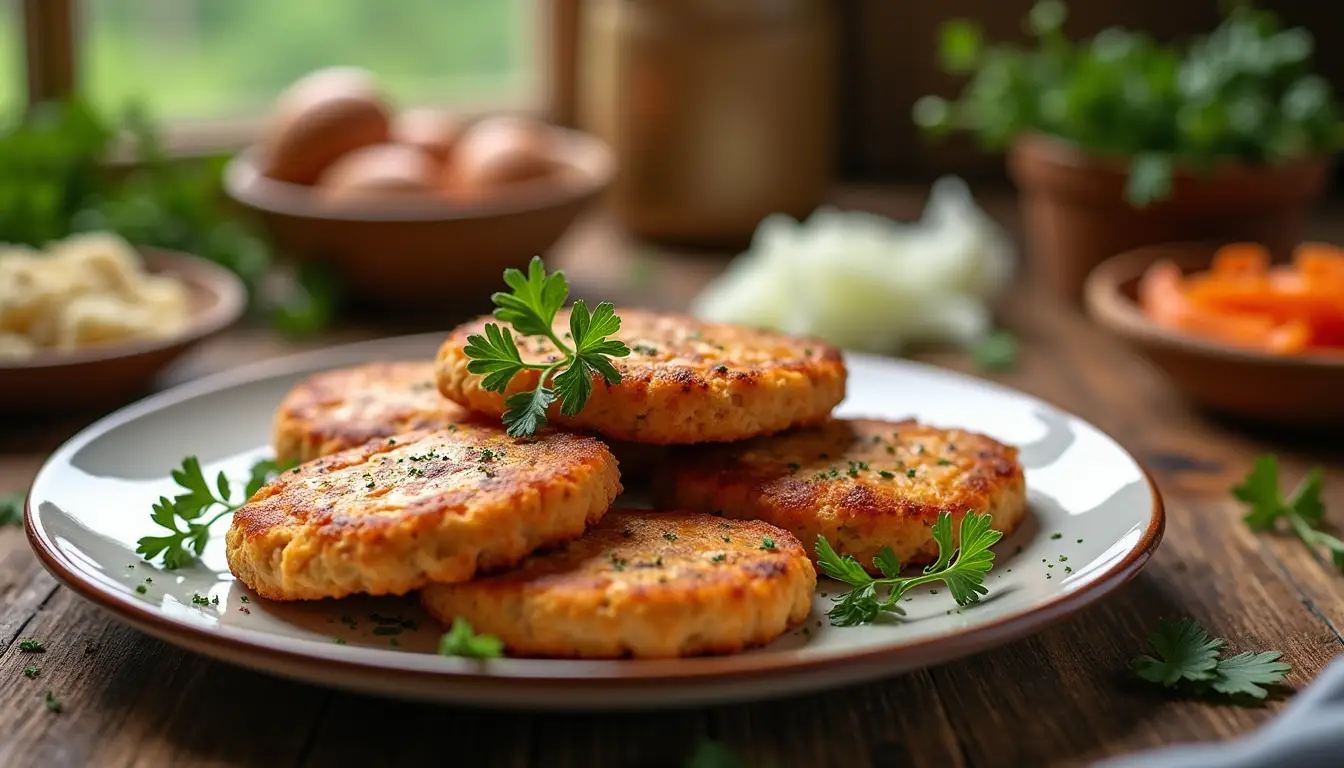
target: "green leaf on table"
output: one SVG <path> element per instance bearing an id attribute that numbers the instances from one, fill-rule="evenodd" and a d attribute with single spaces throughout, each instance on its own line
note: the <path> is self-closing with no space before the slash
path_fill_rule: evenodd
<path id="1" fill-rule="evenodd" d="M 1244 695 L 1263 700 L 1268 692 L 1264 686 L 1279 684 L 1292 669 L 1291 665 L 1280 661 L 1282 653 L 1278 651 L 1268 651 L 1258 653 L 1246 652 L 1218 661 L 1210 684 L 1212 688 L 1220 693 L 1231 695 Z"/>
<path id="2" fill-rule="evenodd" d="M 1214 679 L 1219 654 L 1226 644 L 1226 640 L 1209 638 L 1207 630 L 1197 622 L 1188 619 L 1174 622 L 1162 621 L 1158 630 L 1149 637 L 1151 652 L 1143 654 L 1131 661 L 1130 668 L 1141 678 L 1170 687 L 1182 682 L 1202 682 Z"/>

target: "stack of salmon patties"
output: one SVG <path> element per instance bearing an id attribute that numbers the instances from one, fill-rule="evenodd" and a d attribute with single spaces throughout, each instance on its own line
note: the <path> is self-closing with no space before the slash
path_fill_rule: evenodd
<path id="1" fill-rule="evenodd" d="M 671 314 L 619 308 L 620 339 L 632 354 L 612 359 L 619 382 L 594 374 L 592 395 L 572 416 L 551 404 L 546 427 L 529 437 L 511 437 L 501 424 L 508 396 L 536 388 L 538 371 L 516 373 L 505 392 L 488 390 L 468 365 L 468 338 L 482 333 L 488 316 L 453 330 L 434 361 L 377 363 L 315 375 L 292 390 L 276 413 L 274 441 L 279 461 L 299 461 L 237 510 L 227 538 L 229 563 L 236 576 L 264 598 L 294 600 L 418 592 L 427 611 L 446 624 L 461 620 L 501 640 L 510 656 L 656 658 L 734 652 L 769 642 L 808 619 L 816 586 L 813 547 L 819 535 L 868 566 L 879 548 L 890 546 L 907 566 L 933 561 L 938 551 L 929 528 L 940 513 L 988 512 L 997 530 L 1012 531 L 1024 515 L 1025 488 L 1015 449 L 974 433 L 901 421 L 832 418 L 832 411 L 845 397 L 847 371 L 840 351 L 820 341 Z M 526 364 L 560 360 L 550 340 L 532 335 L 517 344 Z M 654 509 L 632 509 L 617 500 L 624 490 L 646 490 Z M 570 326 L 567 310 L 553 322 L 557 339 Z"/>

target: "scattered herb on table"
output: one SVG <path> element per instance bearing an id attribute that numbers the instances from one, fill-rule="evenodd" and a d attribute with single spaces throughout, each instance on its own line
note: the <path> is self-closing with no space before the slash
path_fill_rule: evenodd
<path id="1" fill-rule="evenodd" d="M 1149 638 L 1150 651 L 1131 660 L 1130 669 L 1141 678 L 1171 688 L 1180 687 L 1197 695 L 1204 695 L 1211 691 L 1229 696 L 1248 696 L 1255 699 L 1264 699 L 1269 692 L 1264 686 L 1280 684 L 1292 667 L 1279 660 L 1283 654 L 1279 651 L 1247 652 L 1219 658 L 1227 643 L 1226 639 L 1209 637 L 1208 630 L 1196 621 L 1186 619 L 1174 622 L 1164 621 Z"/>
<path id="2" fill-rule="evenodd" d="M 575 301 L 571 309 L 568 335 L 572 344 L 567 344 L 552 330 L 555 317 L 569 295 L 569 287 L 562 271 L 548 275 L 540 257 L 533 257 L 526 275 L 516 268 L 504 271 L 504 280 L 513 291 L 494 293 L 495 317 L 513 329 L 487 322 L 483 335 L 470 335 L 465 350 L 469 372 L 483 375 L 482 388 L 503 394 L 516 374 L 530 369 L 540 372 L 534 389 L 509 395 L 503 420 L 509 434 L 515 437 L 531 436 L 547 422 L 547 408 L 559 398 L 561 415 L 574 416 L 582 410 L 593 391 L 593 376 L 598 375 L 609 384 L 619 383 L 622 377 L 610 359 L 631 354 L 624 342 L 609 338 L 622 326 L 612 304 L 605 301 L 590 311 L 583 300 Z M 562 359 L 551 363 L 524 363 L 514 340 L 514 333 L 519 337 L 543 337 L 553 344 Z"/>
<path id="3" fill-rule="evenodd" d="M 820 568 L 827 576 L 850 585 L 853 589 L 832 599 L 836 604 L 828 614 L 833 626 L 850 626 L 872 622 L 883 612 L 904 615 L 904 610 L 896 604 L 909 590 L 921 585 L 943 582 L 959 605 L 967 605 L 978 601 L 988 590 L 983 586 L 984 577 L 993 568 L 994 554 L 990 549 L 1002 536 L 1002 532 L 991 529 L 991 516 L 971 511 L 966 513 L 961 522 L 958 548 L 953 536 L 951 514 L 941 512 L 931 530 L 939 549 L 937 560 L 926 567 L 920 575 L 906 578 L 900 576 L 901 565 L 890 547 L 883 547 L 873 561 L 884 578 L 874 578 L 850 555 L 838 555 L 824 536 L 818 536 L 815 548 Z M 888 590 L 885 598 L 879 598 L 878 589 L 884 587 Z"/>
<path id="4" fill-rule="evenodd" d="M 259 461 L 252 466 L 241 497 L 236 503 L 231 502 L 232 486 L 223 472 L 218 473 L 213 490 L 204 476 L 198 458 L 189 455 L 183 461 L 182 466 L 171 473 L 174 480 L 185 492 L 172 498 L 162 497 L 153 506 L 152 521 L 171 532 L 161 536 L 147 536 L 139 539 L 136 552 L 149 561 L 161 554 L 164 568 L 173 570 L 187 565 L 203 553 L 209 537 L 210 527 L 221 518 L 235 511 L 271 478 L 292 465 L 281 466 L 272 460 Z M 217 514 L 203 521 L 201 516 L 216 507 L 222 508 Z M 185 528 L 178 526 L 179 519 Z"/>
<path id="5" fill-rule="evenodd" d="M 707 739 L 701 739 L 685 762 L 685 768 L 746 768 L 747 764 L 737 753 L 722 743 Z"/>
<path id="6" fill-rule="evenodd" d="M 1277 458 L 1271 454 L 1258 457 L 1242 483 L 1232 489 L 1232 494 L 1249 507 L 1243 519 L 1248 526 L 1257 531 L 1277 530 L 1282 520 L 1302 542 L 1314 551 L 1326 551 L 1336 569 L 1344 570 L 1344 542 L 1324 530 L 1323 473 L 1319 468 L 1312 469 L 1287 499 L 1281 497 Z"/>
<path id="7" fill-rule="evenodd" d="M 460 618 L 455 618 L 450 630 L 441 637 L 438 650 L 440 655 L 485 659 L 498 658 L 503 656 L 503 643 L 497 638 L 490 635 L 476 634 L 468 622 Z"/>
<path id="8" fill-rule="evenodd" d="M 42 641 L 37 639 L 24 639 L 19 644 L 19 648 L 21 652 L 30 653 L 44 653 L 46 650 Z"/>
<path id="9" fill-rule="evenodd" d="M 49 712 L 60 714 L 63 710 L 63 703 L 54 694 L 51 690 L 46 690 L 44 698 L 44 705 Z"/>
<path id="10" fill-rule="evenodd" d="M 9 525 L 22 526 L 24 501 L 26 493 L 21 492 L 0 496 L 0 527 Z"/>
<path id="11" fill-rule="evenodd" d="M 1018 341 L 1012 333 L 1002 330 L 991 332 L 979 340 L 971 347 L 970 353 L 973 364 L 979 369 L 989 371 L 999 371 L 1010 370 L 1016 365 L 1018 353 Z"/>
<path id="12" fill-rule="evenodd" d="M 24 676 L 29 679 L 35 679 L 40 675 L 40 671 L 37 667 L 31 666 L 27 666 L 23 671 Z"/>

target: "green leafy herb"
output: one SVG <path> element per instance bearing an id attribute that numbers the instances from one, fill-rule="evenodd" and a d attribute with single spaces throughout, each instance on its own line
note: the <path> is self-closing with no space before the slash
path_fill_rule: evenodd
<path id="1" fill-rule="evenodd" d="M 37 639 L 24 639 L 19 644 L 20 651 L 27 653 L 45 653 L 45 648 L 42 641 Z"/>
<path id="2" fill-rule="evenodd" d="M 874 578 L 850 555 L 838 555 L 824 536 L 817 536 L 816 551 L 819 565 L 824 574 L 854 588 L 831 599 L 837 603 L 828 614 L 834 626 L 849 626 L 871 622 L 884 612 L 902 615 L 905 611 L 896 604 L 909 590 L 921 585 L 944 582 L 959 605 L 970 605 L 989 591 L 983 585 L 984 577 L 993 568 L 994 554 L 990 549 L 1003 534 L 990 528 L 991 516 L 971 511 L 966 513 L 961 522 L 959 539 L 954 539 L 951 516 L 947 511 L 940 514 L 931 531 L 939 548 L 938 559 L 917 576 L 901 578 L 899 560 L 889 547 L 884 547 L 874 559 L 874 565 L 882 574 L 883 578 Z M 888 590 L 885 598 L 878 596 L 880 587 Z"/>
<path id="3" fill-rule="evenodd" d="M 1247 652 L 1220 659 L 1220 653 L 1226 648 L 1226 639 L 1209 637 L 1208 630 L 1196 621 L 1188 619 L 1174 622 L 1164 621 L 1149 638 L 1150 651 L 1131 660 L 1130 669 L 1141 678 L 1170 688 L 1180 687 L 1199 696 L 1211 691 L 1230 696 L 1243 696 L 1263 700 L 1269 693 L 1265 686 L 1280 684 L 1292 666 L 1279 660 L 1282 655 L 1279 651 Z"/>
<path id="4" fill-rule="evenodd" d="M 476 634 L 468 622 L 456 617 L 449 631 L 441 637 L 439 645 L 439 655 L 456 656 L 481 659 L 500 658 L 503 654 L 503 644 L 497 637 Z"/>
<path id="5" fill-rule="evenodd" d="M 702 739 L 696 745 L 694 750 L 685 762 L 685 768 L 746 768 L 747 764 L 742 758 L 726 745 L 712 740 Z"/>
<path id="6" fill-rule="evenodd" d="M 664 539 L 670 541 L 674 541 L 679 538 L 677 534 L 670 531 L 666 531 L 662 534 Z"/>
<path id="7" fill-rule="evenodd" d="M 971 350 L 972 361 L 977 368 L 987 371 L 997 371 L 1010 370 L 1017 364 L 1018 344 L 1016 337 L 1008 331 L 1000 330 L 987 335 L 974 344 Z"/>
<path id="8" fill-rule="evenodd" d="M 44 698 L 44 706 L 50 712 L 60 714 L 63 710 L 63 704 L 54 694 L 51 690 L 46 690 Z"/>
<path id="9" fill-rule="evenodd" d="M 1180 682 L 1201 682 L 1211 680 L 1215 675 L 1219 655 L 1226 644 L 1225 640 L 1216 638 L 1210 639 L 1205 628 L 1191 619 L 1175 622 L 1162 622 L 1157 630 L 1148 639 L 1153 653 L 1140 655 L 1131 662 L 1131 669 L 1141 678 L 1170 687 Z"/>
<path id="10" fill-rule="evenodd" d="M 149 561 L 161 555 L 164 567 L 170 571 L 187 565 L 203 553 L 213 524 L 242 505 L 274 475 L 294 465 L 279 465 L 273 460 L 262 460 L 252 466 L 238 502 L 231 502 L 232 486 L 223 472 L 217 474 L 213 487 L 205 477 L 196 456 L 189 456 L 184 459 L 181 467 L 172 471 L 173 480 L 184 492 L 172 498 L 162 497 L 153 505 L 151 519 L 170 534 L 141 537 L 135 551 Z M 203 520 L 205 513 L 217 507 L 221 508 L 219 512 Z"/>
<path id="11" fill-rule="evenodd" d="M 26 493 L 17 493 L 0 496 L 0 527 L 11 525 L 22 526 L 24 501 Z"/>
<path id="12" fill-rule="evenodd" d="M 219 193 L 226 155 L 187 161 L 166 156 L 154 124 L 145 111 L 133 105 L 118 116 L 102 115 L 82 99 L 72 99 L 35 104 L 0 132 L 0 165 L 6 170 L 0 181 L 0 227 L 6 241 L 38 247 L 79 232 L 112 231 L 137 246 L 155 246 L 200 255 L 236 273 L 249 288 L 255 305 L 262 309 L 261 285 L 275 261 L 269 244 L 222 203 Z M 310 273 L 330 270 L 329 265 L 313 262 L 301 269 L 289 292 L 268 289 L 265 299 L 278 301 L 276 324 L 283 331 L 323 328 L 332 318 L 331 286 L 313 278 Z M 129 137 L 136 152 L 134 172 L 107 174 L 105 163 L 118 136 Z"/>
<path id="13" fill-rule="evenodd" d="M 946 72 L 970 77 L 956 101 L 928 95 L 914 104 L 913 119 L 935 137 L 958 129 L 974 133 L 986 149 L 1001 149 L 1028 132 L 1053 136 L 1091 155 L 1131 158 L 1126 196 L 1136 207 L 1169 197 L 1178 167 L 1204 171 L 1223 163 L 1269 164 L 1312 155 L 1331 155 L 1344 144 L 1339 108 L 1328 81 L 1312 71 L 1314 40 L 1304 28 L 1285 28 L 1274 14 L 1254 9 L 1250 3 L 1230 3 L 1226 18 L 1209 35 L 1181 44 L 1161 43 L 1142 33 L 1111 27 L 1082 42 L 1073 42 L 1062 34 L 1067 8 L 1061 0 L 1039 0 L 1029 12 L 1025 26 L 1035 39 L 1033 45 L 987 44 L 978 25 L 964 20 L 948 21 L 942 28 L 939 57 Z"/>
<path id="14" fill-rule="evenodd" d="M 29 679 L 35 679 L 40 675 L 40 671 L 37 667 L 31 666 L 27 666 L 23 671 L 24 676 Z"/>
<path id="15" fill-rule="evenodd" d="M 1232 489 L 1233 496 L 1247 505 L 1247 511 L 1243 518 L 1244 522 L 1255 531 L 1274 531 L 1283 520 L 1295 535 L 1312 550 L 1326 552 L 1335 568 L 1344 571 L 1344 541 L 1324 530 L 1323 471 L 1317 468 L 1311 470 L 1287 499 L 1281 497 L 1277 458 L 1272 455 L 1263 455 L 1258 458 L 1242 483 Z"/>
<path id="16" fill-rule="evenodd" d="M 609 337 L 618 332 L 622 324 L 611 303 L 603 302 L 590 312 L 584 300 L 575 301 L 570 311 L 568 345 L 553 329 L 554 320 L 569 294 L 569 287 L 562 271 L 548 275 L 540 257 L 533 257 L 526 275 L 519 269 L 505 270 L 503 278 L 512 291 L 495 293 L 492 298 L 496 306 L 494 317 L 514 330 L 490 322 L 485 325 L 483 335 L 470 335 L 465 349 L 469 371 L 483 376 L 483 389 L 503 393 L 517 374 L 531 369 L 539 372 L 535 388 L 508 396 L 503 421 L 512 437 L 530 436 L 547 423 L 547 409 L 558 399 L 562 415 L 572 416 L 580 412 L 593 392 L 594 376 L 614 385 L 622 378 L 610 359 L 631 354 L 625 343 Z M 529 363 L 523 361 L 513 335 L 543 337 L 553 344 L 562 359 L 555 362 Z"/>
<path id="17" fill-rule="evenodd" d="M 766 550 L 776 550 L 776 542 L 772 537 L 766 536 L 763 538 L 759 549 Z"/>

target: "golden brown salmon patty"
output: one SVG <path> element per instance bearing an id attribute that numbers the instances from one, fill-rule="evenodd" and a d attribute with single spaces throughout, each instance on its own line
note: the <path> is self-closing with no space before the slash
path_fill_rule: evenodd
<path id="1" fill-rule="evenodd" d="M 820 426 L 738 444 L 679 452 L 661 467 L 654 480 L 654 500 L 659 505 L 763 520 L 795 533 L 812 551 L 818 535 L 824 535 L 838 553 L 852 555 L 875 575 L 872 557 L 888 545 L 904 565 L 927 564 L 937 557 L 937 545 L 929 530 L 941 511 L 952 513 L 955 531 L 968 510 L 991 514 L 993 528 L 1011 534 L 1025 515 L 1025 482 L 1016 449 L 970 431 L 934 428 L 914 421 L 838 420 Z"/>
<path id="2" fill-rule="evenodd" d="M 315 374 L 295 386 L 280 403 L 274 418 L 274 445 L 277 458 L 280 462 L 305 461 L 359 445 L 371 440 L 420 429 L 435 429 L 469 420 L 473 414 L 440 395 L 435 386 L 433 362 L 375 362 L 373 363 Z"/>
<path id="3" fill-rule="evenodd" d="M 458 584 L 434 584 L 421 592 L 426 609 L 446 624 L 461 616 L 477 631 L 500 637 L 511 655 L 595 658 L 659 658 L 733 652 L 769 642 L 808 617 L 816 582 L 815 571 L 801 544 L 789 533 L 759 521 L 733 521 L 702 514 L 614 510 L 581 538 L 557 548 L 530 556 L 516 569 Z"/>
<path id="4" fill-rule="evenodd" d="M 613 360 L 623 379 L 614 386 L 595 376 L 593 394 L 579 415 L 561 416 L 558 402 L 552 405 L 548 417 L 554 424 L 637 443 L 672 444 L 738 440 L 823 421 L 845 394 L 846 370 L 839 351 L 823 342 L 728 324 L 707 323 L 687 316 L 623 309 L 617 311 L 623 323 L 616 336 L 633 350 L 630 356 Z M 455 329 L 438 353 L 437 380 L 441 393 L 467 408 L 494 416 L 503 415 L 506 395 L 535 389 L 539 372 L 531 370 L 516 374 L 505 395 L 481 389 L 482 376 L 470 373 L 465 349 L 469 335 L 481 334 L 490 317 L 483 317 Z M 538 337 L 529 337 L 517 343 L 525 361 L 535 363 L 558 360 L 554 345 Z M 569 311 L 561 310 L 554 325 L 557 336 L 568 333 Z"/>
<path id="5" fill-rule="evenodd" d="M 316 599 L 360 593 L 402 594 L 433 581 L 452 582 L 470 579 L 478 570 L 511 566 L 535 549 L 580 536 L 586 527 L 600 519 L 621 489 L 616 462 L 605 445 L 595 439 L 547 431 L 530 440 L 515 440 L 493 425 L 461 424 L 454 429 L 416 431 L 339 452 L 282 473 L 236 512 L 226 538 L 228 562 L 234 575 L 264 597 L 280 600 Z"/>

